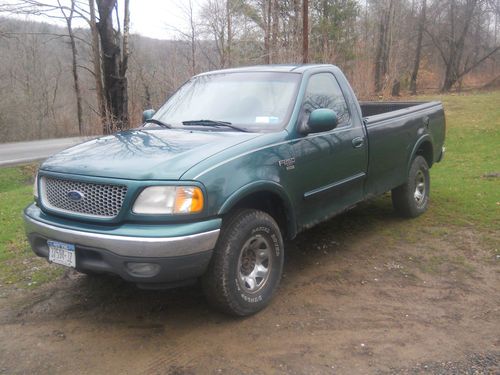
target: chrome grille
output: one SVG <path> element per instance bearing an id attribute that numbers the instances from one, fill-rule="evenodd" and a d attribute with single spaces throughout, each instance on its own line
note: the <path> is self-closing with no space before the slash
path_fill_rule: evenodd
<path id="1" fill-rule="evenodd" d="M 120 212 L 127 190 L 127 186 L 121 185 L 103 184 L 89 183 L 43 176 L 40 181 L 42 204 L 46 207 L 53 210 L 68 213 L 75 213 L 83 215 L 95 217 L 110 218 L 116 217 Z M 72 194 L 81 197 L 77 200 L 70 198 Z"/>

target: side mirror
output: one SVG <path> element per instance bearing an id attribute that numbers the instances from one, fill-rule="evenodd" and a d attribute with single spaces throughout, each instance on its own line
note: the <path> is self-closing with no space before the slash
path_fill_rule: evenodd
<path id="1" fill-rule="evenodd" d="M 323 132 L 335 129 L 338 125 L 338 121 L 336 112 L 330 109 L 317 109 L 311 112 L 306 126 L 303 132 L 304 134 L 315 133 Z"/>
<path id="2" fill-rule="evenodd" d="M 143 110 L 142 121 L 143 123 L 152 118 L 156 112 L 154 109 Z"/>

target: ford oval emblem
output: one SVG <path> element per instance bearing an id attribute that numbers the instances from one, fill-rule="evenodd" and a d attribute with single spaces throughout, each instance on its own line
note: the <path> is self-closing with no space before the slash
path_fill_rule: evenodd
<path id="1" fill-rule="evenodd" d="M 67 194 L 67 198 L 72 201 L 74 202 L 78 202 L 82 200 L 84 198 L 84 194 L 78 191 L 69 191 Z"/>

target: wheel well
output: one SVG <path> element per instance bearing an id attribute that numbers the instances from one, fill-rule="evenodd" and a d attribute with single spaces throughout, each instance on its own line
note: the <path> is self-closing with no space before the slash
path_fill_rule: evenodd
<path id="1" fill-rule="evenodd" d="M 424 157 L 429 167 L 431 167 L 433 163 L 433 149 L 431 143 L 428 141 L 424 141 L 419 147 L 416 153 L 416 155 L 418 155 Z"/>
<path id="2" fill-rule="evenodd" d="M 267 213 L 276 221 L 281 231 L 284 238 L 289 238 L 294 236 L 288 217 L 289 217 L 286 206 L 281 198 L 278 194 L 266 191 L 253 193 L 241 199 L 237 204 L 232 207 L 230 211 L 233 211 L 237 209 L 256 209 Z"/>

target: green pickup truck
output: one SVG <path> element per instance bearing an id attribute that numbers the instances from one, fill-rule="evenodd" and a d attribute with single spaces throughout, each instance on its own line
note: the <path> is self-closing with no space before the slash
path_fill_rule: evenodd
<path id="1" fill-rule="evenodd" d="M 86 142 L 56 154 L 41 164 L 34 188 L 35 200 L 24 212 L 27 234 L 34 253 L 51 261 L 89 274 L 112 273 L 143 288 L 161 288 L 182 285 L 200 279 L 208 300 L 219 309 L 239 317 L 256 313 L 269 303 L 281 279 L 285 251 L 283 239 L 292 239 L 300 232 L 332 217 L 366 199 L 391 191 L 394 209 L 404 217 L 417 217 L 428 208 L 430 182 L 429 169 L 444 157 L 445 121 L 443 108 L 440 102 L 414 103 L 359 103 L 343 73 L 333 65 L 278 65 L 222 70 L 197 75 L 182 86 L 156 113 L 145 110 L 141 127 Z"/>

